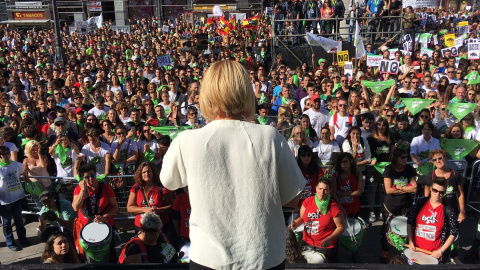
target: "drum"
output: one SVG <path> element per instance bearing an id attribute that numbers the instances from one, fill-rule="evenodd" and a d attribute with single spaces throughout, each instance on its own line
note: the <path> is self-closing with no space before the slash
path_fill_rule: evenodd
<path id="1" fill-rule="evenodd" d="M 188 243 L 181 247 L 181 248 L 179 252 L 179 263 L 189 263 L 190 261 L 189 257 L 189 253 L 190 243 Z"/>
<path id="2" fill-rule="evenodd" d="M 113 232 L 111 227 L 105 223 L 99 223 L 93 222 L 86 225 L 81 229 L 79 242 L 86 256 L 87 262 L 95 262 L 108 263 L 109 261 L 110 246 Z"/>
<path id="3" fill-rule="evenodd" d="M 393 246 L 397 248 L 397 250 L 401 251 L 404 249 L 402 245 L 407 243 L 408 239 L 407 228 L 407 217 L 402 216 L 398 216 L 389 220 L 387 235 L 387 239 L 389 243 Z"/>
<path id="4" fill-rule="evenodd" d="M 317 251 L 311 250 L 305 250 L 307 251 L 303 251 L 302 254 L 305 258 L 306 259 L 308 264 L 323 264 L 327 263 L 326 256 L 325 258 L 324 254 Z"/>
<path id="5" fill-rule="evenodd" d="M 347 218 L 346 221 L 346 227 L 344 231 L 340 237 L 339 238 L 339 242 L 346 248 L 350 251 L 355 252 L 356 252 L 361 244 L 363 238 L 364 232 L 364 223 L 360 220 L 355 219 L 351 218 Z"/>
<path id="6" fill-rule="evenodd" d="M 304 227 L 304 226 L 303 222 L 301 225 L 297 227 L 294 231 L 296 238 L 297 242 L 302 243 Z"/>
<path id="7" fill-rule="evenodd" d="M 403 252 L 402 254 L 407 260 L 410 266 L 411 265 L 435 265 L 439 264 L 439 261 L 435 258 L 431 256 L 421 252 L 413 251 L 410 249 L 406 248 Z"/>

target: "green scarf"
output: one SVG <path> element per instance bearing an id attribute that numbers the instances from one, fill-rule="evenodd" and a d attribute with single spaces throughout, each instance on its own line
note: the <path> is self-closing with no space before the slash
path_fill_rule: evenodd
<path id="1" fill-rule="evenodd" d="M 318 208 L 323 215 L 327 215 L 326 214 L 328 210 L 329 203 L 330 201 L 331 195 L 329 194 L 326 199 L 322 202 L 319 200 L 317 195 L 315 195 L 315 201 Z"/>
<path id="2" fill-rule="evenodd" d="M 25 139 L 27 138 L 23 139 L 22 140 L 21 147 L 25 147 L 25 145 L 31 140 L 29 139 Z"/>
<path id="3" fill-rule="evenodd" d="M 10 160 L 6 162 L 4 162 L 0 161 L 0 165 L 1 167 L 5 167 L 9 165 L 14 161 Z"/>
<path id="4" fill-rule="evenodd" d="M 282 105 L 285 104 L 289 103 L 292 99 L 287 99 L 283 96 L 281 100 L 282 100 Z"/>
<path id="5" fill-rule="evenodd" d="M 306 128 L 305 131 L 307 138 L 310 138 L 310 129 L 308 128 Z"/>
<path id="6" fill-rule="evenodd" d="M 163 117 L 165 118 L 158 118 L 159 123 L 158 126 L 165 126 L 167 122 L 167 117 Z"/>
<path id="7" fill-rule="evenodd" d="M 145 152 L 143 161 L 148 161 L 153 162 L 155 157 L 155 155 L 152 150 L 149 150 Z"/>
<path id="8" fill-rule="evenodd" d="M 77 120 L 77 124 L 80 128 L 81 129 L 83 130 L 83 126 L 84 124 Z"/>
<path id="9" fill-rule="evenodd" d="M 269 116 L 261 117 L 263 116 L 258 116 L 258 120 L 261 125 L 266 125 L 268 124 Z"/>
<path id="10" fill-rule="evenodd" d="M 60 144 L 58 144 L 56 148 L 55 152 L 59 157 L 60 160 L 62 164 L 65 163 L 65 162 L 67 158 L 67 153 L 69 152 L 70 148 L 71 147 L 62 148 L 64 147 Z"/>

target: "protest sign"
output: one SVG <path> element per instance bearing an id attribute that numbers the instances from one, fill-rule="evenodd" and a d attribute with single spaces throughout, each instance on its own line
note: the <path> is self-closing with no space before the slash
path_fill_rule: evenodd
<path id="1" fill-rule="evenodd" d="M 458 53 L 459 49 L 458 51 L 459 48 L 455 46 L 453 47 L 445 48 L 441 50 L 443 58 L 445 56 L 445 52 L 448 50 L 452 51 L 451 52 L 451 56 L 458 56 L 459 52 Z"/>
<path id="2" fill-rule="evenodd" d="M 459 121 L 465 117 L 467 115 L 472 112 L 476 109 L 476 104 L 474 103 L 449 103 L 446 109 L 454 115 L 457 119 Z"/>
<path id="3" fill-rule="evenodd" d="M 158 66 L 160 67 L 165 66 L 171 65 L 174 63 L 172 63 L 170 55 L 164 55 L 160 56 L 156 58 Z"/>
<path id="4" fill-rule="evenodd" d="M 456 38 L 455 41 L 455 46 L 462 46 L 463 44 L 464 39 L 463 36 L 460 36 Z"/>
<path id="5" fill-rule="evenodd" d="M 380 65 L 380 72 L 383 73 L 397 74 L 399 72 L 400 62 L 391 60 L 381 60 Z"/>
<path id="6" fill-rule="evenodd" d="M 162 28 L 162 32 L 168 33 L 169 31 L 169 26 L 167 25 L 163 25 Z"/>
<path id="7" fill-rule="evenodd" d="M 426 55 L 430 58 L 431 58 L 433 54 L 433 50 L 427 48 L 423 48 L 422 46 L 420 54 L 422 56 Z"/>
<path id="8" fill-rule="evenodd" d="M 383 56 L 381 55 L 367 55 L 367 66 L 377 67 L 380 66 L 380 62 L 383 58 Z"/>
<path id="9" fill-rule="evenodd" d="M 408 51 L 412 51 L 413 47 L 413 42 L 412 38 L 410 34 L 408 34 L 402 37 L 403 50 Z"/>
<path id="10" fill-rule="evenodd" d="M 461 34 L 468 33 L 469 31 L 469 22 L 467 21 L 463 21 L 458 23 L 458 33 Z"/>
<path id="11" fill-rule="evenodd" d="M 353 63 L 351 62 L 345 62 L 344 65 L 344 74 L 348 76 L 350 78 L 354 77 L 353 76 Z"/>
<path id="12" fill-rule="evenodd" d="M 455 34 L 447 34 L 445 35 L 444 36 L 445 46 L 447 47 L 451 47 L 455 46 Z"/>
<path id="13" fill-rule="evenodd" d="M 394 49 L 388 49 L 388 50 L 390 53 L 389 59 L 391 60 L 395 59 L 395 53 L 400 49 L 396 48 L 392 48 Z"/>
<path id="14" fill-rule="evenodd" d="M 468 59 L 471 60 L 475 60 L 480 59 L 480 43 L 469 43 L 468 46 Z"/>
<path id="15" fill-rule="evenodd" d="M 86 34 L 94 31 L 97 29 L 102 27 L 103 21 L 103 16 L 101 13 L 99 16 L 95 16 L 85 21 L 75 21 L 75 25 L 74 28 L 76 33 L 82 34 Z"/>
<path id="16" fill-rule="evenodd" d="M 345 62 L 349 61 L 350 58 L 349 57 L 348 51 L 344 50 L 346 51 L 341 51 L 337 53 L 337 61 L 339 66 L 344 66 Z"/>
<path id="17" fill-rule="evenodd" d="M 412 6 L 413 8 L 413 9 L 425 7 L 434 8 L 438 6 L 438 1 L 436 0 L 406 0 L 402 1 L 402 6 L 403 8 L 407 8 L 408 6 Z"/>

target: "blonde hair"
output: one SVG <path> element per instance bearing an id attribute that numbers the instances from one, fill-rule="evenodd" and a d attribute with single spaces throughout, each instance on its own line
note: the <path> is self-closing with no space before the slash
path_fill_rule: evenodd
<path id="1" fill-rule="evenodd" d="M 39 142 L 35 140 L 30 140 L 25 146 L 25 156 L 27 156 L 29 158 L 33 158 L 32 155 L 32 150 L 34 146 L 38 146 L 39 148 L 41 147 Z"/>
<path id="2" fill-rule="evenodd" d="M 248 73 L 244 67 L 236 61 L 224 60 L 213 64 L 207 71 L 203 79 L 200 92 L 200 105 L 203 114 L 207 120 L 214 120 L 217 115 L 222 112 L 228 116 L 241 115 L 247 120 L 253 119 L 255 111 L 255 96 L 251 84 L 251 80 Z"/>

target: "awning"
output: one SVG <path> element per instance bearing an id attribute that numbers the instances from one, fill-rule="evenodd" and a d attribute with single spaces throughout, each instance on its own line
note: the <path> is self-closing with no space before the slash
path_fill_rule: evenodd
<path id="1" fill-rule="evenodd" d="M 1 21 L 0 24 L 5 24 L 20 25 L 24 25 L 41 24 L 46 24 L 52 21 L 53 20 L 9 20 L 5 21 Z"/>

